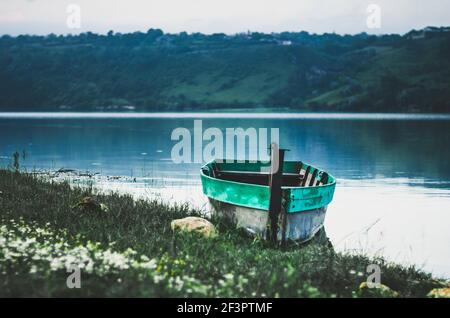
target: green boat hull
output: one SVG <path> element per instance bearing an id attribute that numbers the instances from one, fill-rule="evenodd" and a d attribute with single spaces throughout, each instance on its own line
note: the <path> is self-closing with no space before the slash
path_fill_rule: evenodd
<path id="1" fill-rule="evenodd" d="M 208 197 L 215 212 L 224 215 L 234 221 L 237 226 L 245 229 L 249 232 L 265 238 L 269 214 L 270 190 L 268 183 L 268 173 L 269 163 L 255 162 L 222 162 L 212 161 L 201 168 L 201 177 L 203 193 Z M 319 169 L 305 163 L 288 161 L 284 163 L 283 171 L 282 204 L 282 215 L 285 219 L 284 226 L 279 227 L 278 237 L 298 241 L 306 241 L 312 238 L 323 226 L 327 207 L 333 198 L 336 182 L 332 176 Z"/>

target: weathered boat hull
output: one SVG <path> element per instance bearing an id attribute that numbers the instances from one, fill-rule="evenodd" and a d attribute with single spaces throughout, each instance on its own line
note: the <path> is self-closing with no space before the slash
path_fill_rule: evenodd
<path id="1" fill-rule="evenodd" d="M 281 195 L 281 213 L 277 213 L 275 219 L 269 220 L 270 199 L 271 195 L 268 184 L 269 176 L 267 172 L 267 163 L 257 162 L 234 162 L 212 161 L 201 168 L 202 191 L 209 199 L 214 211 L 225 216 L 230 219 L 238 226 L 253 234 L 269 240 L 268 227 L 272 225 L 271 235 L 276 235 L 279 241 L 291 240 L 303 242 L 312 239 L 323 227 L 328 204 L 332 201 L 336 184 L 334 177 L 324 171 L 302 162 L 288 161 L 283 163 Z"/>
<path id="2" fill-rule="evenodd" d="M 269 215 L 268 211 L 243 207 L 218 201 L 210 198 L 209 201 L 213 208 L 213 212 L 226 217 L 234 223 L 237 227 L 242 228 L 250 234 L 266 239 L 268 219 Z M 294 213 L 285 214 L 286 218 L 285 239 L 295 241 L 302 243 L 311 240 L 323 227 L 327 207 L 325 207 Z M 283 231 L 283 227 L 279 227 L 278 236 L 278 240 L 282 240 Z"/>

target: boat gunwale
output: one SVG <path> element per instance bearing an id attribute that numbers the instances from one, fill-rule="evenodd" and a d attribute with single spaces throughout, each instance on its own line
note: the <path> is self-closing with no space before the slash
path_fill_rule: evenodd
<path id="1" fill-rule="evenodd" d="M 208 169 L 211 174 L 211 165 L 218 161 L 212 160 L 201 167 L 202 192 L 210 199 L 213 199 L 218 201 L 236 206 L 268 212 L 268 199 L 269 186 L 222 179 L 206 175 Z M 319 208 L 326 207 L 332 200 L 334 195 L 336 184 L 336 179 L 331 175 L 326 172 L 306 163 L 301 162 L 305 165 L 323 172 L 327 173 L 332 180 L 331 182 L 324 185 L 308 186 L 286 186 L 282 187 L 283 195 L 286 199 L 286 207 L 287 213 L 299 213 Z M 263 195 L 266 202 L 263 204 L 257 203 L 257 204 L 246 201 L 243 202 L 238 199 L 230 199 L 221 197 L 207 190 L 213 187 L 224 187 L 228 188 L 236 187 L 245 189 L 247 187 L 254 190 L 259 195 Z M 318 200 L 322 202 L 308 204 L 303 202 L 313 202 Z M 291 163 L 296 163 L 301 161 L 288 161 Z"/>
<path id="2" fill-rule="evenodd" d="M 337 185 L 336 184 L 336 180 L 333 175 L 329 174 L 329 173 L 316 167 L 305 162 L 302 162 L 303 164 L 320 171 L 326 172 L 328 176 L 332 178 L 332 182 L 327 184 L 311 186 L 282 186 L 283 191 L 284 190 L 301 189 L 306 189 L 323 188 L 333 186 Z M 203 168 L 204 168 L 211 164 L 216 163 L 216 160 L 212 160 L 207 163 L 203 165 L 200 169 L 202 177 L 208 178 L 209 179 L 227 183 L 243 185 L 248 185 L 254 187 L 264 188 L 269 188 L 269 186 L 254 184 L 250 183 L 246 183 L 234 181 L 221 179 L 209 176 L 204 173 Z M 299 161 L 290 161 L 293 162 L 301 162 Z"/>

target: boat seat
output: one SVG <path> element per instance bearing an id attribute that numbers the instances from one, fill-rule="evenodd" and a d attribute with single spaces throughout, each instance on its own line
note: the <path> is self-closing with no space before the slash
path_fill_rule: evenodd
<path id="1" fill-rule="evenodd" d="M 240 171 L 217 171 L 217 178 L 225 180 L 251 184 L 264 185 L 269 186 L 269 173 L 260 173 Z M 300 180 L 298 174 L 290 173 L 284 173 L 282 179 L 282 186 L 300 186 Z"/>

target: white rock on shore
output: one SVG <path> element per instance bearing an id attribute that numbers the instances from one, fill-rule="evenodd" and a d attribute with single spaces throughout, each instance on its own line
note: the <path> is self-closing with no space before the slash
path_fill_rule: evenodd
<path id="1" fill-rule="evenodd" d="M 214 237 L 218 234 L 213 224 L 207 220 L 199 217 L 185 217 L 187 218 L 173 220 L 171 223 L 171 227 L 173 231 L 179 231 L 195 232 L 200 234 L 206 237 Z"/>

